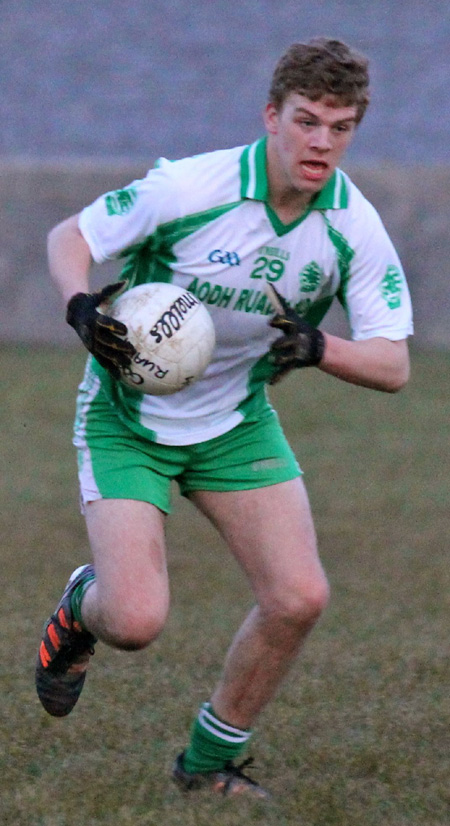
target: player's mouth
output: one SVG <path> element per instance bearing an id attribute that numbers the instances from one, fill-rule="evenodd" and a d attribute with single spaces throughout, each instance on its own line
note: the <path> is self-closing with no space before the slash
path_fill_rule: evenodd
<path id="1" fill-rule="evenodd" d="M 328 170 L 328 165 L 326 162 L 318 160 L 308 160 L 300 163 L 303 177 L 307 180 L 312 181 L 321 181 L 327 176 Z"/>

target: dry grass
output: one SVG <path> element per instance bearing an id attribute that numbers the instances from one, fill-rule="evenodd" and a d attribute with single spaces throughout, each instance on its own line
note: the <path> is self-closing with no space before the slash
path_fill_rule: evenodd
<path id="1" fill-rule="evenodd" d="M 99 646 L 80 705 L 67 720 L 53 720 L 41 709 L 33 689 L 34 658 L 42 624 L 73 567 L 88 558 L 84 526 L 78 513 L 75 468 L 70 439 L 75 387 L 82 370 L 82 353 L 15 348 L 0 355 L 5 404 L 2 413 L 2 565 L 0 667 L 2 694 L 0 756 L 0 822 L 6 826 L 201 826 L 255 823 L 298 826 L 447 826 L 450 821 L 449 679 L 448 640 L 450 510 L 448 504 L 449 430 L 448 426 L 450 355 L 414 352 L 412 382 L 401 395 L 390 397 L 341 384 L 312 370 L 288 379 L 273 396 L 304 470 L 318 529 L 321 552 L 334 591 L 331 605 L 277 699 L 263 715 L 253 746 L 259 778 L 273 790 L 275 801 L 269 804 L 181 797 L 168 779 L 172 758 L 184 745 L 191 718 L 215 682 L 228 642 L 250 604 L 245 582 L 211 527 L 174 491 L 176 506 L 168 528 L 173 606 L 166 632 L 150 651 L 123 655 Z"/>

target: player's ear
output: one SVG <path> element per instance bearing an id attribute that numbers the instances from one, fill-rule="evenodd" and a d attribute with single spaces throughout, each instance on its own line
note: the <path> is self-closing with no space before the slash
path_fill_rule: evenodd
<path id="1" fill-rule="evenodd" d="M 263 118 L 266 129 L 268 133 L 272 134 L 276 134 L 278 130 L 278 110 L 272 102 L 267 103 L 263 112 Z"/>

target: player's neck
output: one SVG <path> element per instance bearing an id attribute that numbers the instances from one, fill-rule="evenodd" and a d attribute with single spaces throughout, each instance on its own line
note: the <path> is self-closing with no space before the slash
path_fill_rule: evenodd
<path id="1" fill-rule="evenodd" d="M 312 196 L 308 193 L 301 193 L 294 191 L 276 191 L 270 190 L 269 199 L 269 203 L 272 208 L 280 220 L 285 224 L 291 223 L 301 217 L 307 209 L 310 203 Z"/>

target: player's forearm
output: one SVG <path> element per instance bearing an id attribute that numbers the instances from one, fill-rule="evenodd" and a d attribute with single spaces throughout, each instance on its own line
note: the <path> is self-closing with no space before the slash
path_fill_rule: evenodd
<path id="1" fill-rule="evenodd" d="M 319 367 L 322 371 L 348 382 L 358 385 L 387 392 L 395 392 L 401 389 L 409 379 L 409 361 L 407 341 L 392 341 L 379 337 L 363 341 L 348 341 L 329 334 L 325 334 L 325 352 Z"/>
<path id="2" fill-rule="evenodd" d="M 48 260 L 50 274 L 58 289 L 65 303 L 77 292 L 87 292 L 89 288 L 89 276 L 92 260 L 89 248 L 78 227 L 78 216 L 73 216 L 52 229 L 48 237 Z"/>

